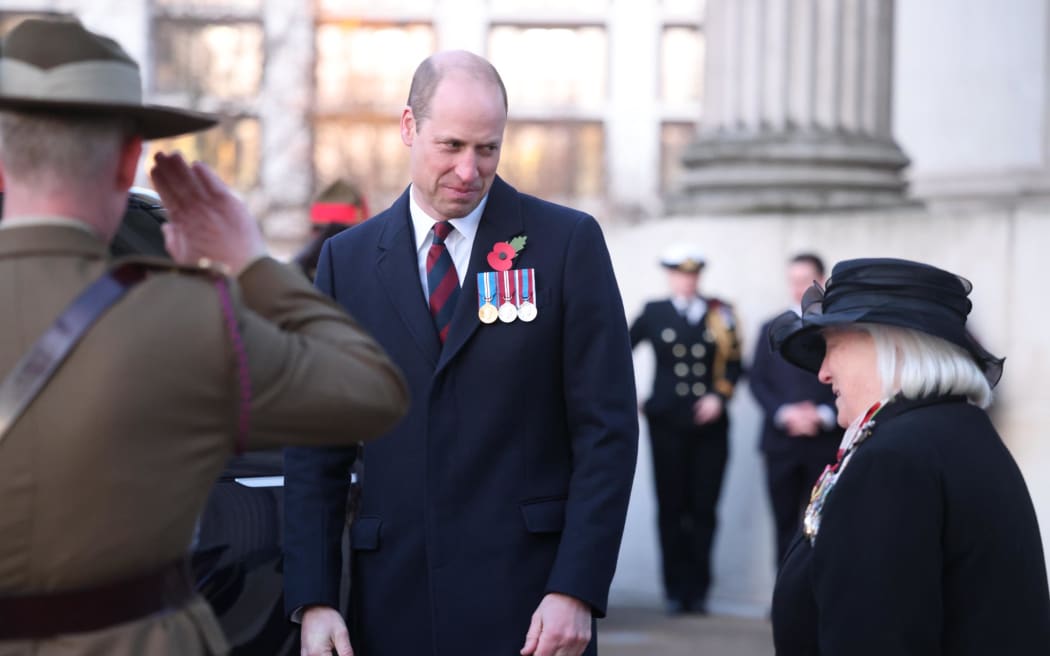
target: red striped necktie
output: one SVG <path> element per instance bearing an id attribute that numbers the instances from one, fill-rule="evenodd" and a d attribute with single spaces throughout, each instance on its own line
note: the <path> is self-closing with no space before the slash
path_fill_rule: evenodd
<path id="1" fill-rule="evenodd" d="M 433 227 L 434 237 L 426 258 L 427 279 L 430 310 L 441 341 L 445 342 L 460 290 L 458 275 L 445 241 L 454 228 L 448 221 L 435 222 Z"/>

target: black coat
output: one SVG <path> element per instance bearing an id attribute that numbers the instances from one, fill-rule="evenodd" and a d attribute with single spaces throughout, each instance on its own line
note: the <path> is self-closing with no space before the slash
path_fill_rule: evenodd
<path id="1" fill-rule="evenodd" d="M 632 362 L 622 304 L 601 231 L 592 217 L 518 192 L 498 178 L 494 181 L 473 245 L 469 267 L 443 348 L 421 290 L 407 191 L 388 210 L 325 242 L 315 282 L 368 328 L 403 371 L 413 398 L 408 416 L 388 434 L 365 447 L 361 508 L 351 527 L 352 565 L 351 633 L 358 653 L 368 656 L 420 656 L 436 654 L 512 654 L 520 651 L 533 612 L 546 592 L 560 592 L 588 602 L 596 616 L 603 616 L 618 553 L 635 465 L 638 427 Z M 341 539 L 352 450 L 290 449 L 286 453 L 286 594 L 289 611 L 304 604 L 338 605 Z M 529 239 L 513 266 L 535 269 L 538 315 L 535 321 L 482 325 L 478 318 L 477 272 L 489 270 L 486 258 L 493 245 L 523 234 Z M 586 653 L 597 653 L 594 640 Z"/>
<path id="2" fill-rule="evenodd" d="M 895 401 L 878 413 L 873 434 L 859 447 L 829 494 L 814 547 L 803 537 L 796 539 L 781 568 L 773 598 L 774 639 L 778 656 L 1045 656 L 1050 653 L 1050 602 L 1044 558 L 1036 516 L 1021 473 L 984 412 L 957 396 L 913 401 Z"/>
<path id="3" fill-rule="evenodd" d="M 774 424 L 775 414 L 782 405 L 811 400 L 816 405 L 826 405 L 835 410 L 835 398 L 830 386 L 822 384 L 813 373 L 792 365 L 770 349 L 768 339 L 769 321 L 762 326 L 757 342 L 751 367 L 748 371 L 749 389 L 764 411 L 764 421 L 760 444 L 761 450 L 770 456 L 792 452 L 799 456 L 812 455 L 832 462 L 842 436 L 842 430 L 836 426 L 822 431 L 814 438 L 793 438 Z"/>

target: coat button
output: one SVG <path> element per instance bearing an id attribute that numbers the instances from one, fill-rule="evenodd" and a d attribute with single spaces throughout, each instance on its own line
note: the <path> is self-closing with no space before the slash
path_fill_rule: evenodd
<path id="1" fill-rule="evenodd" d="M 684 363 L 680 362 L 674 365 L 674 373 L 679 377 L 686 377 L 689 373 L 689 366 Z"/>
<path id="2" fill-rule="evenodd" d="M 676 386 L 675 390 L 677 395 L 681 397 L 688 396 L 690 389 L 688 384 L 684 382 L 679 382 Z"/>
<path id="3" fill-rule="evenodd" d="M 674 357 L 678 358 L 682 358 L 687 354 L 687 350 L 684 344 L 675 344 L 672 350 Z"/>
<path id="4" fill-rule="evenodd" d="M 692 346 L 691 351 L 693 356 L 697 358 L 702 358 L 706 353 L 706 348 L 702 343 L 697 343 Z"/>
<path id="5" fill-rule="evenodd" d="M 665 328 L 661 333 L 661 337 L 664 342 L 668 343 L 672 343 L 676 337 L 676 333 L 673 329 L 669 328 Z"/>
<path id="6" fill-rule="evenodd" d="M 695 383 L 692 387 L 692 391 L 695 397 L 699 397 L 703 396 L 707 390 L 706 386 L 702 383 Z"/>
<path id="7" fill-rule="evenodd" d="M 701 377 L 705 375 L 707 371 L 706 366 L 702 363 L 697 363 L 692 366 L 692 371 L 695 376 Z"/>

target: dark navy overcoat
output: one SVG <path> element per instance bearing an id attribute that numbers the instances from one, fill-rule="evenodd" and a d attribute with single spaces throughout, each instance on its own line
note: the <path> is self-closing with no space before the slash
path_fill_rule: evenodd
<path id="1" fill-rule="evenodd" d="M 596 618 L 603 616 L 619 549 L 636 458 L 638 424 L 631 352 L 622 302 L 601 231 L 591 216 L 523 194 L 496 178 L 473 244 L 469 267 L 446 343 L 441 346 L 422 292 L 407 191 L 386 211 L 325 243 L 315 281 L 369 330 L 404 371 L 413 399 L 409 414 L 392 432 L 365 448 L 362 505 L 351 528 L 352 556 L 351 634 L 358 656 L 447 656 L 469 654 L 516 654 L 523 644 L 531 616 L 546 592 L 562 592 L 587 602 Z M 339 605 L 340 533 L 343 524 L 350 451 L 292 450 L 286 453 L 286 602 L 289 610 L 305 604 Z M 538 316 L 533 322 L 482 324 L 478 318 L 476 273 L 491 270 L 485 259 L 494 244 L 525 234 L 528 243 L 514 262 L 515 268 L 534 268 Z M 597 653 L 594 640 L 586 653 Z"/>

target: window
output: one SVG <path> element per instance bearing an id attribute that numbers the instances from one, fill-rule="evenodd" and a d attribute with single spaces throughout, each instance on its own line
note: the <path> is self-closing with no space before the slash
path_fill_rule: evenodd
<path id="1" fill-rule="evenodd" d="M 661 95 L 663 102 L 673 106 L 701 102 L 703 94 L 704 43 L 702 31 L 696 27 L 678 26 L 669 26 L 664 28 L 661 40 Z"/>
<path id="2" fill-rule="evenodd" d="M 187 95 L 190 102 L 203 97 L 227 101 L 250 101 L 258 94 L 261 81 L 263 56 L 262 51 L 263 37 L 261 25 L 254 23 L 241 23 L 206 25 L 180 20 L 158 21 L 155 34 L 155 53 L 154 88 L 158 93 Z"/>
<path id="3" fill-rule="evenodd" d="M 381 208 L 389 204 L 402 192 L 409 182 L 409 149 L 401 142 L 398 118 L 369 120 L 353 117 L 323 118 L 315 122 L 314 170 L 318 189 L 340 177 L 350 178 L 361 187 L 371 207 Z"/>
<path id="4" fill-rule="evenodd" d="M 699 17 L 703 16 L 706 9 L 706 0 L 663 0 L 663 5 L 666 11 L 679 15 L 691 15 Z"/>
<path id="5" fill-rule="evenodd" d="M 428 24 L 373 22 L 347 20 L 323 20 L 316 29 L 316 93 L 313 126 L 314 139 L 313 160 L 316 187 L 321 188 L 338 177 L 347 177 L 359 185 L 372 207 L 382 207 L 394 200 L 409 183 L 408 150 L 401 142 L 399 128 L 401 110 L 406 102 L 412 75 L 420 62 L 437 47 L 433 26 Z M 322 2 L 343 8 L 355 2 Z"/>
<path id="6" fill-rule="evenodd" d="M 682 157 L 686 148 L 692 141 L 696 133 L 696 124 L 689 122 L 665 122 L 661 127 L 661 188 L 666 193 L 674 189 L 682 169 Z"/>
<path id="7" fill-rule="evenodd" d="M 223 12 L 260 12 L 262 0 L 154 0 L 153 5 L 162 10 L 166 9 L 179 10 L 208 11 L 212 13 Z"/>
<path id="8" fill-rule="evenodd" d="M 606 99 L 608 54 L 606 34 L 603 27 L 595 26 L 563 27 L 533 27 L 501 25 L 491 28 L 488 47 L 490 60 L 500 72 L 507 88 L 511 115 L 520 110 L 541 110 L 547 112 L 577 112 L 581 110 L 602 111 Z"/>
<path id="9" fill-rule="evenodd" d="M 258 186 L 261 155 L 261 137 L 259 121 L 253 117 L 241 118 L 226 118 L 219 126 L 201 132 L 148 142 L 148 156 L 143 160 L 147 170 L 152 164 L 152 154 L 156 152 L 179 150 L 188 161 L 199 159 L 209 164 L 223 180 L 240 190 L 248 190 Z"/>
<path id="10" fill-rule="evenodd" d="M 319 0 L 319 15 L 326 16 L 335 14 L 372 13 L 417 12 L 424 11 L 428 12 L 433 9 L 434 0 Z"/>
<path id="11" fill-rule="evenodd" d="M 220 126 L 200 133 L 149 143 L 150 151 L 177 149 L 189 158 L 202 160 L 214 168 L 220 176 L 242 193 L 258 187 L 261 162 L 261 125 L 254 113 L 264 71 L 264 35 L 261 14 L 261 0 L 156 0 L 153 22 L 151 93 L 154 102 L 168 103 L 218 114 L 222 120 Z"/>
<path id="12" fill-rule="evenodd" d="M 570 10 L 575 13 L 581 13 L 589 11 L 600 11 L 607 10 L 610 0 L 573 0 L 569 2 L 562 0 L 489 0 L 491 10 L 495 12 L 520 13 L 534 11 L 563 11 Z"/>
<path id="13" fill-rule="evenodd" d="M 432 27 L 428 25 L 365 25 L 338 22 L 319 24 L 316 35 L 317 51 L 316 77 L 317 85 L 316 110 L 322 114 L 352 114 L 357 111 L 373 110 L 395 118 L 406 101 L 412 75 L 419 63 L 435 49 L 435 39 Z"/>
<path id="14" fill-rule="evenodd" d="M 608 43 L 604 27 L 592 25 L 551 27 L 515 25 L 495 25 L 489 33 L 489 58 L 500 72 L 507 87 L 510 113 L 500 164 L 501 175 L 522 191 L 562 202 L 575 203 L 584 198 L 596 199 L 605 192 L 605 141 L 603 120 L 606 107 L 608 67 Z"/>
<path id="15" fill-rule="evenodd" d="M 551 199 L 560 200 L 575 198 L 595 198 L 604 194 L 604 132 L 601 122 L 516 122 L 508 125 L 502 150 L 499 171 L 504 178 L 521 191 Z"/>

